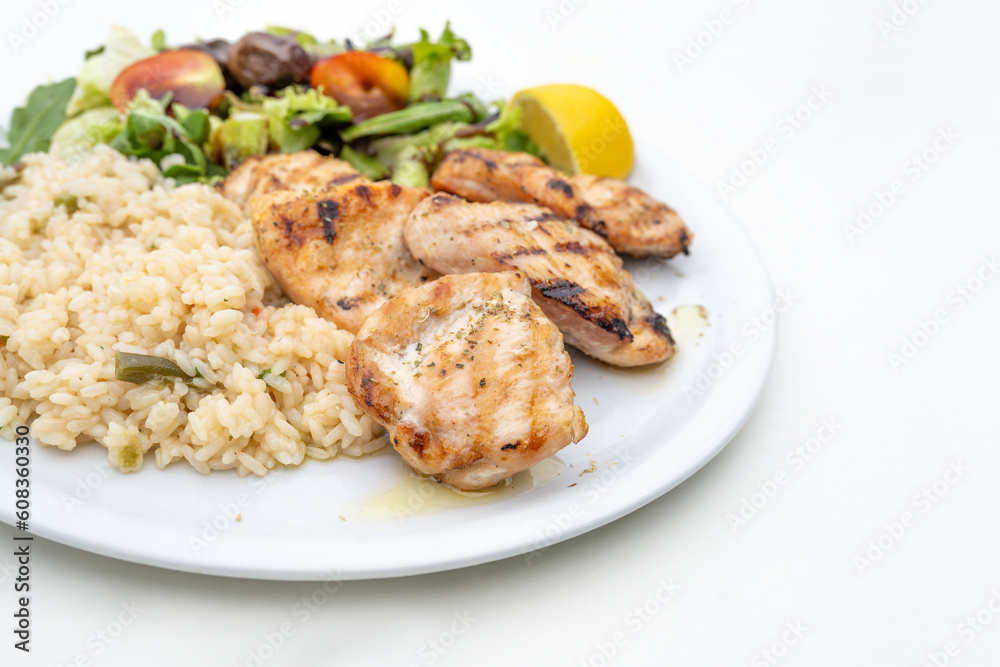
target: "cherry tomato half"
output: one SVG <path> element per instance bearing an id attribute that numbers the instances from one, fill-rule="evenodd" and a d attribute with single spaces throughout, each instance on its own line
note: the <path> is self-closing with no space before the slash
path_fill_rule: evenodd
<path id="1" fill-rule="evenodd" d="M 409 76 L 405 67 L 393 60 L 366 51 L 348 51 L 325 59 L 315 64 L 311 72 L 311 87 L 322 88 L 324 93 L 352 110 L 353 120 L 357 121 L 404 108 L 408 104 L 409 86 Z"/>
<path id="2" fill-rule="evenodd" d="M 139 89 L 146 89 L 151 97 L 159 99 L 169 93 L 173 94 L 172 100 L 190 108 L 206 108 L 219 98 L 225 90 L 225 80 L 220 67 L 212 57 L 203 52 L 186 49 L 166 51 L 136 62 L 122 70 L 111 85 L 110 94 L 112 104 L 123 113 Z"/>

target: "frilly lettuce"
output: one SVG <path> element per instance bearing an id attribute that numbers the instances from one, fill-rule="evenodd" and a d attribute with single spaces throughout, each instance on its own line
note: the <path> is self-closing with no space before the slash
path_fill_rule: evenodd
<path id="1" fill-rule="evenodd" d="M 456 36 L 452 31 L 448 22 L 436 44 L 430 41 L 427 31 L 421 29 L 421 40 L 412 45 L 413 59 L 413 66 L 410 72 L 410 102 L 444 99 L 448 88 L 450 77 L 451 59 L 466 61 L 471 59 L 471 48 L 465 40 Z"/>
<path id="2" fill-rule="evenodd" d="M 51 144 L 57 155 L 62 159 L 68 161 L 75 161 L 91 153 L 97 144 L 107 144 L 123 129 L 124 121 L 122 114 L 113 107 L 98 107 L 87 110 L 63 123 L 52 137 Z"/>
<path id="3" fill-rule="evenodd" d="M 301 151 L 312 147 L 320 138 L 323 127 L 348 122 L 351 118 L 350 110 L 346 107 L 338 104 L 333 98 L 325 96 L 315 89 L 301 89 L 290 86 L 278 92 L 276 97 L 262 99 L 260 108 L 269 120 L 270 139 L 285 153 Z"/>
<path id="4" fill-rule="evenodd" d="M 144 45 L 133 33 L 122 27 L 114 26 L 110 36 L 102 50 L 86 60 L 77 80 L 77 87 L 67 109 L 67 116 L 72 116 L 91 108 L 110 105 L 109 91 L 114 80 L 123 69 L 134 62 L 153 55 L 157 52 Z"/>

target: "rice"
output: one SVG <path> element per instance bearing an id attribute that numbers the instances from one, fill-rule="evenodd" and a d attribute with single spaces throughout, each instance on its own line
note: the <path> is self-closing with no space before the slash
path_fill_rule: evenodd
<path id="1" fill-rule="evenodd" d="M 26 155 L 21 173 L 0 167 L 0 436 L 13 440 L 15 425 L 28 424 L 36 441 L 65 450 L 95 441 L 107 449 L 110 463 L 123 471 L 138 470 L 148 454 L 160 469 L 182 459 L 202 473 L 233 468 L 241 475 L 263 475 L 276 466 L 371 453 L 387 445 L 382 429 L 358 408 L 346 390 L 344 361 L 354 336 L 285 298 L 257 254 L 249 222 L 237 206 L 205 185 L 177 186 L 147 160 L 131 160 L 101 145 L 94 154 L 73 165 L 46 154 Z M 132 384 L 114 379 L 116 350 L 169 358 L 194 379 Z"/>

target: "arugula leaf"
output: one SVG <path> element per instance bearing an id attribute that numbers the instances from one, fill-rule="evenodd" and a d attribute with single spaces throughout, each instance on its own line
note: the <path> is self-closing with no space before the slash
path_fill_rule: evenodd
<path id="1" fill-rule="evenodd" d="M 449 21 L 445 27 L 437 43 L 430 42 L 428 33 L 421 28 L 421 40 L 413 46 L 413 66 L 410 72 L 410 102 L 445 99 L 450 79 L 451 59 L 466 61 L 471 59 L 471 49 L 466 40 L 458 37 L 452 32 Z"/>
<path id="2" fill-rule="evenodd" d="M 196 181 L 211 182 L 225 174 L 224 168 L 208 161 L 201 146 L 209 139 L 210 125 L 208 111 L 201 109 L 191 110 L 177 103 L 170 105 L 170 95 L 161 100 L 152 99 L 145 90 L 140 90 L 129 106 L 125 127 L 109 144 L 124 155 L 150 159 L 156 162 L 165 176 L 174 178 L 179 185 Z M 174 114 L 173 118 L 166 114 L 169 107 Z"/>
<path id="3" fill-rule="evenodd" d="M 52 136 L 65 119 L 67 106 L 76 86 L 76 79 L 70 78 L 57 83 L 36 87 L 29 96 L 25 105 L 14 110 L 7 135 L 10 146 L 0 150 L 0 163 L 12 164 L 28 153 L 48 150 Z"/>
<path id="4" fill-rule="evenodd" d="M 345 161 L 365 176 L 371 180 L 380 180 L 386 177 L 387 170 L 376 158 L 356 151 L 345 144 L 342 148 L 338 156 L 340 159 Z"/>

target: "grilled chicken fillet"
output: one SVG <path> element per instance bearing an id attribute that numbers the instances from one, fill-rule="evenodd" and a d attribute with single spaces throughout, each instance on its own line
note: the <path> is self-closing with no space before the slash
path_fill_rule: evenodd
<path id="1" fill-rule="evenodd" d="M 568 343 L 596 358 L 616 366 L 637 366 L 663 361 L 674 353 L 674 345 L 664 318 L 653 311 L 651 304 L 636 291 L 632 278 L 610 246 L 596 234 L 558 216 L 548 209 L 531 204 L 501 202 L 473 203 L 439 192 L 418 204 L 404 228 L 404 242 L 417 260 L 443 274 L 519 270 L 530 280 L 535 300 L 560 329 Z"/>
<path id="2" fill-rule="evenodd" d="M 223 195 L 232 200 L 246 211 L 253 197 L 280 190 L 289 190 L 300 192 L 350 183 L 357 184 L 368 182 L 366 178 L 347 163 L 341 160 L 322 156 L 312 150 L 286 154 L 276 154 L 250 157 L 233 170 L 217 187 Z"/>
<path id="3" fill-rule="evenodd" d="M 402 238 L 403 225 L 416 205 L 427 196 L 426 192 L 382 181 L 374 183 L 350 184 L 304 193 L 284 189 L 251 200 L 250 212 L 258 249 L 266 265 L 292 301 L 313 307 L 321 316 L 352 332 L 357 332 L 369 314 L 399 292 L 438 277 L 435 272 L 417 263 L 405 248 Z"/>
<path id="4" fill-rule="evenodd" d="M 446 191 L 476 202 L 505 201 L 533 203 L 548 207 L 562 217 L 575 220 L 603 237 L 616 251 L 637 256 L 652 255 L 667 258 L 686 251 L 693 236 L 675 211 L 642 191 L 619 180 L 580 174 L 569 178 L 529 154 L 480 149 L 462 149 L 447 153 L 431 180 L 434 189 Z"/>
<path id="5" fill-rule="evenodd" d="M 524 274 L 505 272 L 445 276 L 424 286 L 404 291 L 374 312 L 364 324 L 353 343 L 346 371 L 348 390 L 365 412 L 388 429 L 391 442 L 407 464 L 422 473 L 436 475 L 440 480 L 466 490 L 486 488 L 538 462 L 586 435 L 587 425 L 570 386 L 573 370 L 559 331 L 531 299 L 531 288 Z"/>

